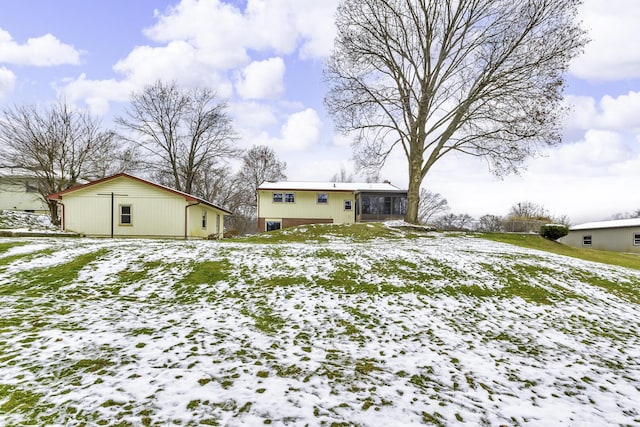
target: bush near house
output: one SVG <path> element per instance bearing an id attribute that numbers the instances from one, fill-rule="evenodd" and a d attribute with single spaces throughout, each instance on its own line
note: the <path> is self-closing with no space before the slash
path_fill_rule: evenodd
<path id="1" fill-rule="evenodd" d="M 565 225 L 561 224 L 546 224 L 540 227 L 540 235 L 545 238 L 554 241 L 558 239 L 567 235 L 570 229 Z"/>

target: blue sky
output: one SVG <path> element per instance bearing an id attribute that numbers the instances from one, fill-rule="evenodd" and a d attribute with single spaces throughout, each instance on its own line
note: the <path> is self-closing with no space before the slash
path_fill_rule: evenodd
<path id="1" fill-rule="evenodd" d="M 323 63 L 333 46 L 333 18 L 337 0 L 93 0 L 0 0 L 0 107 L 36 103 L 44 105 L 61 97 L 102 117 L 105 127 L 125 108 L 129 94 L 160 78 L 173 79 L 186 86 L 211 86 L 228 101 L 244 148 L 256 144 L 269 144 L 288 165 L 287 173 L 290 180 L 328 180 L 342 168 L 353 169 L 349 141 L 333 132 L 332 124 L 322 105 L 326 88 L 322 80 Z M 454 213 L 505 215 L 513 204 L 526 200 L 543 205 L 554 215 L 568 215 L 574 223 L 603 219 L 615 213 L 640 209 L 640 198 L 634 188 L 640 180 L 640 24 L 640 2 L 625 0 L 585 0 L 580 16 L 592 40 L 584 54 L 574 62 L 569 73 L 566 99 L 573 111 L 566 120 L 564 144 L 542 152 L 542 157 L 528 161 L 527 171 L 499 180 L 491 175 L 483 161 L 460 156 L 447 157 L 430 172 L 423 185 L 447 198 Z M 407 175 L 403 157 L 391 158 L 381 175 L 399 186 L 406 187 Z"/>

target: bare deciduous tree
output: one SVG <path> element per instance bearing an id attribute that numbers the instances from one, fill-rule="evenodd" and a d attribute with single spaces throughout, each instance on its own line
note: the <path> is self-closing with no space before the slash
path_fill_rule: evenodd
<path id="1" fill-rule="evenodd" d="M 148 166 L 155 170 L 156 177 L 161 179 L 162 183 L 184 192 L 200 196 L 198 186 L 206 169 L 231 157 L 237 157 L 240 152 L 232 144 L 235 139 L 235 135 L 225 102 L 218 102 L 213 91 L 207 88 L 188 90 L 179 88 L 175 82 L 165 83 L 157 80 L 155 84 L 148 86 L 141 92 L 132 94 L 129 107 L 124 117 L 117 118 L 115 122 L 131 133 L 127 139 L 141 148 L 147 155 Z"/>
<path id="2" fill-rule="evenodd" d="M 503 218 L 500 216 L 488 214 L 481 216 L 476 227 L 476 231 L 489 232 L 497 232 L 502 231 L 503 227 Z"/>
<path id="3" fill-rule="evenodd" d="M 619 220 L 623 219 L 640 218 L 640 209 L 636 209 L 635 211 L 629 212 L 620 212 L 612 215 L 608 218 L 606 219 L 611 220 Z"/>
<path id="4" fill-rule="evenodd" d="M 466 214 L 458 214 L 448 213 L 441 216 L 437 218 L 435 222 L 435 226 L 439 229 L 445 231 L 466 231 L 470 229 L 473 223 L 473 219 L 470 215 Z"/>
<path id="5" fill-rule="evenodd" d="M 512 232 L 539 232 L 540 227 L 544 224 L 554 222 L 546 208 L 533 202 L 525 201 L 517 203 L 511 207 L 504 223 L 504 230 Z"/>
<path id="6" fill-rule="evenodd" d="M 449 210 L 448 202 L 441 194 L 428 191 L 423 188 L 420 191 L 420 203 L 418 217 L 419 223 L 424 224 L 429 223 L 430 219 L 436 215 L 441 214 Z"/>
<path id="7" fill-rule="evenodd" d="M 65 102 L 60 102 L 43 111 L 35 105 L 19 106 L 3 109 L 3 116 L 0 120 L 0 153 L 2 157 L 0 163 L 2 167 L 20 170 L 34 177 L 38 192 L 49 208 L 53 224 L 59 223 L 57 204 L 46 200 L 47 195 L 61 191 L 85 181 L 96 179 L 128 169 L 131 165 L 132 156 L 130 151 L 118 147 L 114 132 L 103 131 L 98 120 L 83 111 L 71 109 Z"/>
<path id="8" fill-rule="evenodd" d="M 345 183 L 349 183 L 354 181 L 354 174 L 352 173 L 347 172 L 346 168 L 343 165 L 340 170 L 340 172 L 334 174 L 332 178 L 331 177 L 331 182 L 337 183 L 340 182 Z"/>
<path id="9" fill-rule="evenodd" d="M 512 206 L 507 216 L 509 218 L 517 219 L 538 220 L 549 220 L 551 217 L 547 209 L 542 206 L 532 202 L 528 201 L 522 201 L 524 202 L 519 202 Z"/>
<path id="10" fill-rule="evenodd" d="M 286 168 L 286 162 L 280 160 L 272 148 L 265 146 L 254 146 L 244 154 L 242 166 L 235 178 L 236 185 L 235 198 L 236 209 L 235 214 L 231 219 L 235 228 L 242 234 L 254 231 L 257 224 L 257 188 L 263 183 L 267 181 L 278 181 L 287 179 L 285 172 Z"/>
<path id="11" fill-rule="evenodd" d="M 242 158 L 243 162 L 239 175 L 240 180 L 249 186 L 249 192 L 254 200 L 258 186 L 267 181 L 278 181 L 287 179 L 285 174 L 286 166 L 286 162 L 279 160 L 275 152 L 272 148 L 265 146 L 254 146 L 245 153 Z M 253 205 L 256 205 L 255 199 Z"/>
<path id="12" fill-rule="evenodd" d="M 524 160 L 535 153 L 537 145 L 560 142 L 561 103 L 565 72 L 571 59 L 581 51 L 586 41 L 584 32 L 575 21 L 577 9 L 582 0 L 553 1 L 549 0 L 343 0 L 339 6 L 336 20 L 338 32 L 334 51 L 327 65 L 326 75 L 331 87 L 325 102 L 340 131 L 355 132 L 354 157 L 359 165 L 379 169 L 393 150 L 400 149 L 406 156 L 409 176 L 407 221 L 413 223 L 418 221 L 419 188 L 433 164 L 449 153 L 456 152 L 485 157 L 494 173 L 498 175 L 517 170 Z"/>

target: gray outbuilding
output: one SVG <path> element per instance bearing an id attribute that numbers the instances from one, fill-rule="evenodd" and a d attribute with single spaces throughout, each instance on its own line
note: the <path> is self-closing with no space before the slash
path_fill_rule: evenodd
<path id="1" fill-rule="evenodd" d="M 569 234 L 558 241 L 571 246 L 586 248 L 619 252 L 640 253 L 640 218 L 631 218 L 633 219 L 613 220 L 609 221 L 591 222 L 570 227 Z"/>

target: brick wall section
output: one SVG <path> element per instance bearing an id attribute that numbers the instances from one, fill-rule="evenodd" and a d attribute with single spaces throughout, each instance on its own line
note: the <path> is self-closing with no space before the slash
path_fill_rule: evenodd
<path id="1" fill-rule="evenodd" d="M 310 224 L 329 224 L 333 223 L 333 219 L 317 219 L 295 218 L 282 218 L 282 228 L 286 228 Z"/>
<path id="2" fill-rule="evenodd" d="M 281 223 L 282 228 L 287 228 L 292 227 L 309 224 L 329 224 L 333 223 L 333 219 L 318 219 L 296 218 L 283 218 Z M 265 218 L 258 218 L 258 232 L 264 232 L 266 229 L 266 222 Z"/>

